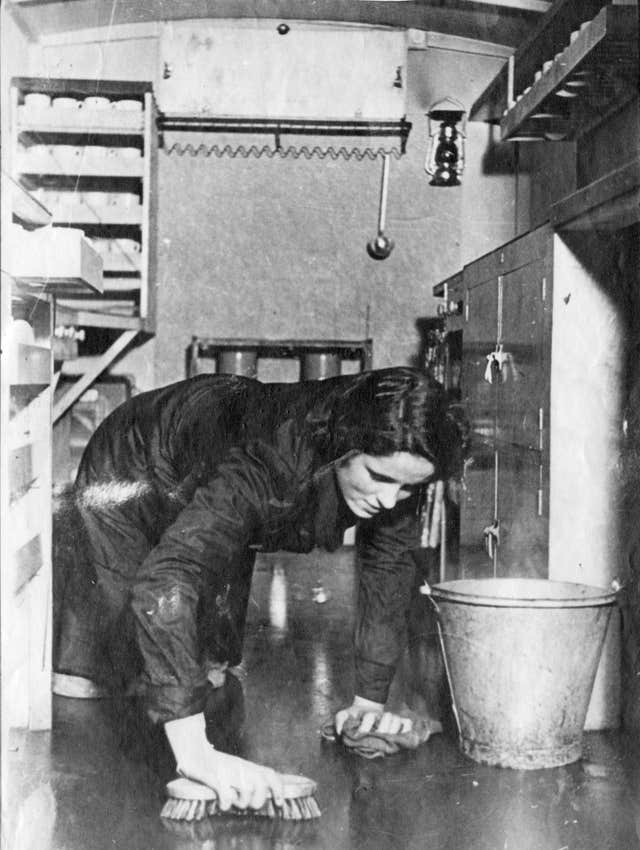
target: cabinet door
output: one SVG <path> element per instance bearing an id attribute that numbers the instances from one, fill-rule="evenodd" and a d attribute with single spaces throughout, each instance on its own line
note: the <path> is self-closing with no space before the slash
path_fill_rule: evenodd
<path id="1" fill-rule="evenodd" d="M 498 390 L 497 439 L 497 515 L 501 540 L 497 550 L 497 574 L 547 577 L 548 527 L 547 471 L 545 431 L 548 408 L 549 383 L 550 340 L 547 290 L 550 282 L 546 256 L 547 241 L 538 241 L 539 253 L 531 250 L 531 240 L 522 240 L 524 257 L 515 252 L 511 269 L 505 269 L 499 280 L 499 335 L 503 360 Z"/>
<path id="2" fill-rule="evenodd" d="M 547 575 L 548 538 L 548 448 L 544 437 L 548 419 L 550 359 L 550 238 L 544 228 L 513 242 L 465 269 L 466 295 L 463 340 L 462 396 L 472 429 L 472 449 L 466 469 L 461 511 L 461 543 L 464 559 L 474 574 L 491 573 L 503 575 Z M 485 531 L 493 526 L 499 543 L 491 547 L 491 556 L 484 550 Z M 492 372 L 489 365 L 492 352 L 496 355 Z"/>
<path id="3" fill-rule="evenodd" d="M 492 276 L 472 283 L 466 290 L 463 333 L 463 357 L 461 377 L 462 402 L 471 428 L 470 453 L 466 462 L 461 502 L 460 543 L 467 561 L 479 562 L 478 567 L 491 565 L 484 556 L 483 530 L 494 522 L 496 489 L 495 470 L 496 432 L 498 404 L 497 385 L 486 381 L 487 355 L 495 350 L 497 334 L 498 300 L 497 278 Z"/>

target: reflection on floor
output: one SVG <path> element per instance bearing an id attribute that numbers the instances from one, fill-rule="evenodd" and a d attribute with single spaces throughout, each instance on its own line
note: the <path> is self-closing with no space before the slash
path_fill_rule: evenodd
<path id="1" fill-rule="evenodd" d="M 2 822 L 7 850 L 187 850 L 251 850 L 299 848 L 409 850 L 630 850 L 640 846 L 640 767 L 629 754 L 624 737 L 617 733 L 587 734 L 584 761 L 554 770 L 524 772 L 479 766 L 459 754 L 453 732 L 436 736 L 420 749 L 371 762 L 344 752 L 339 745 L 323 742 L 318 734 L 323 722 L 352 697 L 352 674 L 350 648 L 354 595 L 352 553 L 348 548 L 338 555 L 270 557 L 259 562 L 254 579 L 244 662 L 246 724 L 242 744 L 245 757 L 315 778 L 319 786 L 317 798 L 324 815 L 318 822 L 283 823 L 247 818 L 213 818 L 194 826 L 180 824 L 173 830 L 157 817 L 163 801 L 160 760 L 144 761 L 142 741 L 121 737 L 126 708 L 108 701 L 92 702 L 55 698 L 55 723 L 53 733 L 11 733 Z"/>

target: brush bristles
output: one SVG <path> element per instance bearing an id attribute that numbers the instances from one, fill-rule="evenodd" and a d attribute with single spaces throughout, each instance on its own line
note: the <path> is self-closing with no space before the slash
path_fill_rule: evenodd
<path id="1" fill-rule="evenodd" d="M 313 796 L 285 799 L 282 806 L 275 806 L 271 799 L 267 800 L 260 809 L 242 809 L 233 807 L 227 811 L 220 810 L 217 800 L 192 800 L 171 798 L 166 801 L 161 812 L 161 817 L 171 820 L 198 821 L 210 816 L 218 815 L 261 816 L 273 819 L 294 820 L 310 820 L 322 816 L 319 807 Z"/>

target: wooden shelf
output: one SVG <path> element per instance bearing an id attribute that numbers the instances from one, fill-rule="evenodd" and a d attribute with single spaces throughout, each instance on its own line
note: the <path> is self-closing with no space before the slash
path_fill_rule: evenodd
<path id="1" fill-rule="evenodd" d="M 501 121 L 501 137 L 503 141 L 524 135 L 542 139 L 575 138 L 606 118 L 608 114 L 618 109 L 630 98 L 637 95 L 638 43 L 637 7 L 607 6 L 581 30 L 578 36 L 553 62 L 551 66 L 507 112 Z"/>
<path id="2" fill-rule="evenodd" d="M 16 158 L 16 172 L 27 175 L 36 175 L 59 176 L 139 179 L 143 177 L 144 165 L 142 157 L 128 159 L 122 156 L 115 155 L 105 156 L 92 155 L 88 147 L 83 153 L 71 156 L 57 153 L 55 149 L 43 155 L 34 153 L 28 149 Z"/>
<path id="3" fill-rule="evenodd" d="M 7 174 L 2 173 L 1 189 L 11 197 L 11 207 L 13 216 L 25 225 L 32 228 L 39 227 L 49 224 L 52 218 L 50 211 L 23 186 Z"/>
<path id="4" fill-rule="evenodd" d="M 623 228 L 640 221 L 640 159 L 636 159 L 579 190 L 551 206 L 550 215 L 551 224 L 554 228 L 564 230 L 586 230 L 591 229 L 614 230 Z"/>
<path id="5" fill-rule="evenodd" d="M 433 295 L 437 297 L 446 298 L 448 291 L 452 289 L 456 288 L 460 285 L 463 278 L 463 271 L 459 271 L 434 285 L 432 289 Z"/>
<path id="6" fill-rule="evenodd" d="M 535 74 L 546 61 L 553 60 L 555 56 L 569 45 L 571 33 L 577 31 L 584 22 L 593 19 L 607 4 L 607 0 L 554 0 L 553 4 L 541 19 L 532 33 L 520 46 L 472 106 L 469 113 L 469 120 L 499 123 L 511 101 L 533 83 Z"/>
<path id="7" fill-rule="evenodd" d="M 81 201 L 77 201 L 71 204 L 51 204 L 54 224 L 60 224 L 79 225 L 140 226 L 142 222 L 142 206 L 138 205 L 128 208 L 104 205 L 95 207 Z"/>
<path id="8" fill-rule="evenodd" d="M 122 135 L 132 136 L 142 134 L 144 129 L 144 117 L 142 112 L 122 110 L 112 108 L 100 109 L 74 108 L 60 109 L 53 107 L 38 108 L 18 106 L 18 134 L 32 133 L 40 137 L 44 134 L 103 135 L 115 136 Z"/>
<path id="9" fill-rule="evenodd" d="M 144 330 L 145 322 L 137 316 L 125 315 L 120 315 L 113 313 L 98 312 L 97 307 L 95 310 L 88 307 L 80 307 L 73 302 L 69 304 L 64 301 L 57 303 L 55 316 L 57 325 L 119 329 L 126 330 Z"/>
<path id="10" fill-rule="evenodd" d="M 65 228 L 49 228 L 31 232 L 15 226 L 11 235 L 9 270 L 19 291 L 25 292 L 45 290 L 57 295 L 86 291 L 101 292 L 103 287 L 102 260 L 80 230 Z"/>
<path id="11" fill-rule="evenodd" d="M 301 339 L 289 340 L 285 339 L 275 340 L 256 338 L 194 338 L 193 344 L 199 347 L 201 356 L 207 356 L 207 351 L 212 352 L 223 350 L 239 350 L 243 349 L 260 350 L 262 356 L 279 353 L 286 355 L 302 351 L 339 352 L 346 356 L 359 356 L 365 348 L 371 344 L 371 340 L 323 340 Z"/>
<path id="12" fill-rule="evenodd" d="M 58 95 L 80 98 L 96 95 L 96 79 L 85 79 L 49 77 L 21 77 L 12 77 L 12 84 L 25 92 L 36 92 L 54 96 Z M 145 94 L 152 91 L 152 84 L 148 82 L 124 80 L 113 80 L 102 77 L 99 82 L 99 95 L 114 99 L 138 99 L 142 102 Z"/>

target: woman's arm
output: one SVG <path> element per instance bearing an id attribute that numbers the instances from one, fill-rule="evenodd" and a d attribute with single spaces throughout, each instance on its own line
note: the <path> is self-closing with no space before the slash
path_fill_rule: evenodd
<path id="1" fill-rule="evenodd" d="M 207 675 L 200 662 L 198 615 L 201 599 L 213 596 L 206 589 L 219 583 L 224 574 L 246 551 L 249 544 L 256 541 L 271 499 L 276 497 L 272 464 L 265 461 L 257 452 L 232 450 L 226 462 L 219 466 L 213 478 L 205 485 L 198 488 L 191 501 L 180 513 L 145 560 L 138 572 L 132 594 L 132 606 L 136 622 L 139 647 L 144 661 L 149 707 L 154 716 L 163 721 L 190 715 L 202 710 Z"/>
<path id="2" fill-rule="evenodd" d="M 406 619 L 415 573 L 415 561 L 411 551 L 419 548 L 419 521 L 416 497 L 400 502 L 393 510 L 382 513 L 373 519 L 360 524 L 357 537 L 358 555 L 358 603 L 355 637 L 355 660 L 356 678 L 355 691 L 358 696 L 379 703 L 385 703 L 398 660 L 406 644 Z"/>

